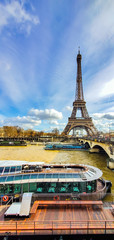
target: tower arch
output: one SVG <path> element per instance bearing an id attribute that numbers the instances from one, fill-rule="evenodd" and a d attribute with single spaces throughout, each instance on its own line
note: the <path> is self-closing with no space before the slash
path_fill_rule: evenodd
<path id="1" fill-rule="evenodd" d="M 78 128 L 84 129 L 87 133 L 87 135 L 89 130 L 89 135 L 93 135 L 94 133 L 94 132 L 90 126 L 86 125 L 76 124 L 78 125 L 74 124 L 76 125 L 71 125 L 71 126 L 68 131 L 67 134 L 69 134 L 71 130 L 75 129 L 75 128 L 79 129 Z"/>

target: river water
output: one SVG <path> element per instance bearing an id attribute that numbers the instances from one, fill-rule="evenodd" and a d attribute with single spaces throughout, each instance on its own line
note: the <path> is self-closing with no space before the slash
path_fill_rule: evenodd
<path id="1" fill-rule="evenodd" d="M 59 150 L 61 151 L 55 150 L 44 150 L 44 146 L 42 145 L 26 145 L 28 146 L 20 147 L 10 147 L 12 146 L 6 147 L 0 147 L 0 160 L 6 160 L 31 161 L 35 161 L 49 163 L 58 163 L 65 164 L 69 163 L 80 164 L 86 164 L 97 167 L 102 170 L 103 174 L 103 178 L 111 181 L 112 183 L 112 190 L 110 195 L 109 193 L 105 199 L 107 201 L 113 201 L 114 199 L 114 172 L 111 170 L 107 168 L 107 158 L 108 158 L 106 154 L 98 154 L 94 153 L 90 154 L 89 152 L 85 151 L 65 151 Z"/>

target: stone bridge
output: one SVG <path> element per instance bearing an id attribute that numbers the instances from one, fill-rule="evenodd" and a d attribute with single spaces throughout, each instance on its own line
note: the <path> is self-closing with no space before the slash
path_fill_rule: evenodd
<path id="1" fill-rule="evenodd" d="M 99 142 L 96 140 L 91 140 L 85 139 L 81 138 L 83 139 L 80 138 L 79 140 L 84 143 L 87 143 L 91 149 L 92 150 L 94 150 L 90 152 L 96 152 L 96 149 L 101 150 L 103 149 L 107 154 L 108 155 L 110 159 L 114 160 L 114 144 L 109 142 Z"/>

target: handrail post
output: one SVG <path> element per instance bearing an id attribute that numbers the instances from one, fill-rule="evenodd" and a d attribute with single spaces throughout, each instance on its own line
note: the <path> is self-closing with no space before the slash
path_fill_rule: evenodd
<path id="1" fill-rule="evenodd" d="M 89 219 L 87 222 L 87 234 L 89 234 Z"/>
<path id="2" fill-rule="evenodd" d="M 106 220 L 105 222 L 105 235 L 106 233 Z"/>
<path id="3" fill-rule="evenodd" d="M 35 220 L 34 222 L 34 236 L 35 234 Z"/>
<path id="4" fill-rule="evenodd" d="M 53 234 L 53 220 L 52 222 L 52 236 Z"/>
<path id="5" fill-rule="evenodd" d="M 17 220 L 16 222 L 16 236 L 17 234 Z"/>

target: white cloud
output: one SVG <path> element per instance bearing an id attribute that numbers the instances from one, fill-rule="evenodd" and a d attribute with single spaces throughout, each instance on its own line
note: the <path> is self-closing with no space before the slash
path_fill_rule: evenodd
<path id="1" fill-rule="evenodd" d="M 109 44 L 113 46 L 114 40 L 114 16 L 113 12 L 114 6 L 114 1 L 110 0 L 105 1 L 103 0 L 98 0 L 94 1 L 94 4 L 90 4 L 90 6 L 89 7 L 85 9 L 85 14 L 83 15 L 87 18 L 85 19 L 84 17 L 85 22 L 83 31 L 83 35 L 85 39 L 84 44 L 85 47 L 87 47 L 87 55 L 92 55 L 94 52 L 93 58 L 97 55 L 99 54 L 100 57 L 100 52 L 102 52 L 102 50 L 106 45 L 104 44 Z"/>
<path id="2" fill-rule="evenodd" d="M 110 112 L 108 113 L 97 113 L 93 114 L 94 117 L 99 119 L 102 118 L 110 120 L 114 119 L 114 112 Z"/>
<path id="3" fill-rule="evenodd" d="M 85 98 L 88 102 L 92 102 L 92 103 L 103 99 L 104 98 L 109 97 L 114 94 L 114 80 L 113 76 L 114 72 L 114 61 L 107 66 L 103 66 L 105 67 L 103 68 L 93 76 L 92 75 L 90 80 L 89 78 L 89 83 L 86 88 L 85 94 Z"/>
<path id="4" fill-rule="evenodd" d="M 94 120 L 93 118 L 93 122 L 96 127 L 98 131 L 108 132 L 109 130 L 109 124 L 106 122 L 105 122 L 101 119 Z"/>
<path id="5" fill-rule="evenodd" d="M 66 125 L 66 123 L 58 123 L 57 128 L 58 130 L 62 132 L 64 128 Z M 51 125 L 49 129 L 52 130 L 56 127 L 52 125 Z"/>
<path id="6" fill-rule="evenodd" d="M 56 120 L 51 120 L 50 119 L 49 124 L 59 125 L 58 121 Z"/>
<path id="7" fill-rule="evenodd" d="M 34 129 L 35 128 L 39 125 L 41 124 L 41 120 L 45 120 L 44 125 L 47 124 L 49 124 L 53 127 L 52 125 L 56 125 L 58 127 L 62 127 L 65 125 L 62 123 L 58 123 L 57 119 L 62 119 L 62 113 L 57 111 L 54 109 L 48 109 L 42 110 L 34 109 L 30 109 L 29 114 L 26 116 L 22 116 L 12 117 L 8 118 L 2 115 L 0 115 L 0 126 L 17 126 L 21 127 L 25 129 L 30 128 Z"/>
<path id="8" fill-rule="evenodd" d="M 33 118 L 34 117 L 26 116 L 21 116 L 23 117 L 18 116 L 16 117 L 8 118 L 4 118 L 2 117 L 0 121 L 0 125 L 3 126 L 7 126 L 5 125 L 10 126 L 18 126 L 26 129 L 27 128 L 34 128 L 34 127 L 39 125 L 41 124 L 41 120 Z"/>
<path id="9" fill-rule="evenodd" d="M 105 120 L 104 119 L 100 119 L 94 120 L 93 118 L 93 122 L 98 130 L 99 131 L 107 132 L 112 131 L 114 131 L 114 122 Z"/>
<path id="10" fill-rule="evenodd" d="M 67 106 L 66 105 L 66 109 L 69 111 L 72 111 L 73 109 L 73 107 Z"/>
<path id="11" fill-rule="evenodd" d="M 13 0 L 11 2 L 7 1 L 6 2 L 5 4 L 0 3 L 0 29 L 2 30 L 4 27 L 9 26 L 10 26 L 11 22 L 13 25 L 14 23 L 20 26 L 20 30 L 23 29 L 27 31 L 28 33 L 30 32 L 31 24 L 37 25 L 39 22 L 39 18 L 37 16 L 30 14 L 32 13 L 27 12 L 25 8 L 24 9 L 24 4 L 21 0 L 21 2 Z"/>
<path id="12" fill-rule="evenodd" d="M 108 108 L 107 111 L 108 112 L 114 112 L 114 104 L 113 106 Z"/>
<path id="13" fill-rule="evenodd" d="M 28 115 L 33 116 L 35 116 L 42 120 L 48 120 L 53 119 L 51 120 L 62 119 L 63 118 L 62 113 L 57 111 L 54 109 L 49 109 L 41 110 L 32 108 L 32 110 L 31 108 L 28 114 Z"/>
<path id="14" fill-rule="evenodd" d="M 107 132 L 112 131 L 114 130 L 114 112 L 109 112 L 107 113 L 97 113 L 93 114 L 93 122 L 99 131 Z"/>
<path id="15" fill-rule="evenodd" d="M 59 130 L 63 130 L 63 129 L 66 125 L 66 123 L 58 123 L 58 121 L 54 120 L 50 120 L 52 121 L 49 121 L 50 126 L 51 125 L 50 129 L 53 129 L 55 126 L 52 125 L 56 125 Z"/>
<path id="16" fill-rule="evenodd" d="M 104 84 L 102 87 L 101 91 L 100 92 L 100 96 L 102 97 L 112 94 L 114 94 L 114 77 L 113 79 L 105 83 Z"/>

